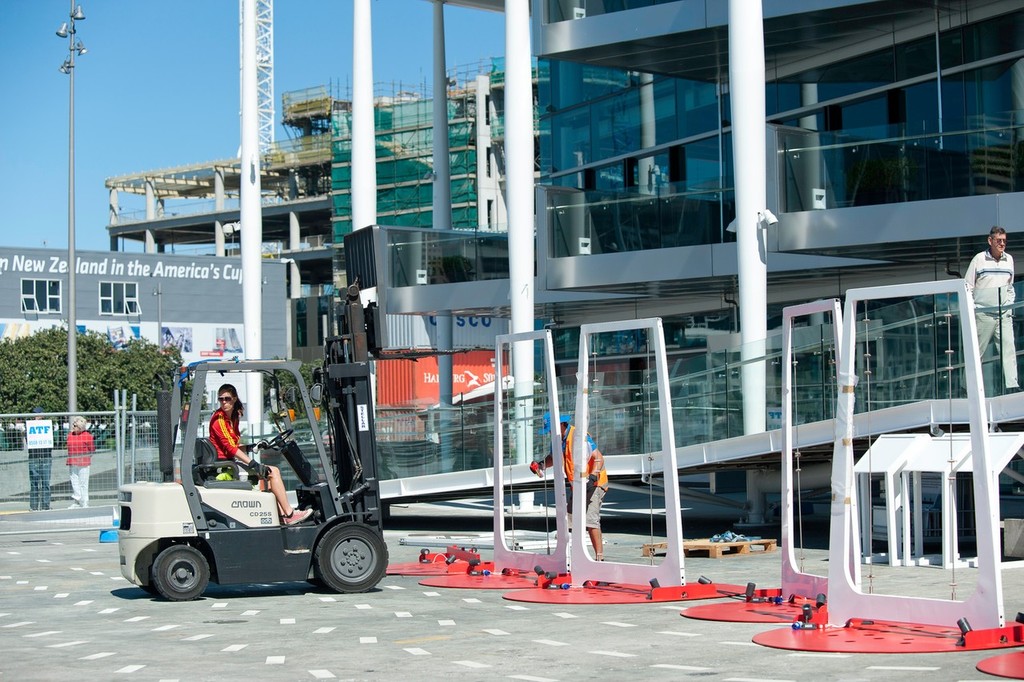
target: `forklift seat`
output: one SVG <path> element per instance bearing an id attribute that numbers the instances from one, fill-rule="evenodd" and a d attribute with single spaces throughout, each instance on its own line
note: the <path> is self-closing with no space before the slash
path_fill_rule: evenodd
<path id="1" fill-rule="evenodd" d="M 246 489 L 251 489 L 252 485 L 245 479 L 240 479 L 237 463 L 232 460 L 219 460 L 214 447 L 207 438 L 197 438 L 195 443 L 193 477 L 196 484 L 209 488 Z M 232 476 L 232 480 L 217 480 L 217 476 L 222 473 L 228 473 Z"/>

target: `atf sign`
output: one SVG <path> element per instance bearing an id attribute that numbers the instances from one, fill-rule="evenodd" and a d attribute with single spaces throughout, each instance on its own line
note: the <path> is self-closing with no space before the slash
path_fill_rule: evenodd
<path id="1" fill-rule="evenodd" d="M 31 420 L 26 422 L 26 449 L 52 449 L 54 441 L 53 438 L 53 428 L 51 420 Z"/>

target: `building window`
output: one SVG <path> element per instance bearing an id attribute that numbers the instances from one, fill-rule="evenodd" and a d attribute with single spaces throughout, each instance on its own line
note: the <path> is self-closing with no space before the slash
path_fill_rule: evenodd
<path id="1" fill-rule="evenodd" d="M 61 313 L 62 309 L 61 300 L 61 280 L 47 280 L 21 279 L 21 309 L 23 313 Z"/>
<path id="2" fill-rule="evenodd" d="M 99 286 L 100 315 L 139 315 L 141 311 L 138 298 L 138 287 L 137 283 L 121 282 L 101 282 Z"/>

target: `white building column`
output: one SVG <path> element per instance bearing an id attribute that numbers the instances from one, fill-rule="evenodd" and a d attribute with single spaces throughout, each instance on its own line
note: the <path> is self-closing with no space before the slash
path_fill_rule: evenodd
<path id="1" fill-rule="evenodd" d="M 761 0 L 729 0 L 729 81 L 734 161 L 740 329 L 744 434 L 764 432 L 766 419 L 765 370 L 764 356 L 766 331 L 766 257 L 763 231 L 759 215 L 766 207 L 765 113 L 765 68 L 762 5 Z M 764 518 L 764 495 L 757 492 L 750 501 L 748 521 L 759 524 Z M 748 488 L 757 491 L 755 472 L 748 472 Z"/>
<path id="2" fill-rule="evenodd" d="M 241 58 L 241 109 L 240 212 L 243 320 L 244 330 L 244 357 L 248 359 L 262 358 L 262 249 L 261 174 L 259 148 L 259 124 L 256 50 L 256 0 L 240 0 L 242 5 Z M 247 413 L 250 424 L 258 424 L 263 416 L 262 393 L 262 380 L 258 373 L 251 373 L 246 379 L 248 408 Z"/>
<path id="3" fill-rule="evenodd" d="M 528 0 L 505 0 L 505 64 L 506 68 L 505 107 L 506 197 L 507 201 L 510 281 L 511 333 L 534 331 L 534 177 L 533 103 L 529 4 Z M 526 463 L 532 459 L 533 430 L 530 426 L 532 416 L 532 402 L 527 399 L 532 393 L 534 344 L 521 342 L 513 345 L 514 394 L 518 411 L 516 441 L 517 463 Z M 533 493 L 522 493 L 519 506 L 525 511 L 533 508 Z"/>
<path id="4" fill-rule="evenodd" d="M 641 72 L 639 84 L 641 149 L 648 149 L 656 145 L 656 116 L 654 96 L 654 78 L 652 74 Z M 657 180 L 655 176 L 655 165 L 653 156 L 645 156 L 638 161 L 638 188 L 640 194 L 655 194 L 657 190 Z"/>
<path id="5" fill-rule="evenodd" d="M 301 233 L 299 217 L 296 212 L 292 211 L 289 214 L 289 238 L 288 249 L 295 252 L 301 248 Z M 301 276 L 297 262 L 293 259 L 289 259 L 289 299 L 298 299 L 301 295 Z"/>
<path id="6" fill-rule="evenodd" d="M 223 211 L 225 202 L 224 179 L 224 169 L 221 167 L 216 167 L 214 173 L 214 207 L 216 212 Z M 225 257 L 226 249 L 224 225 L 219 219 L 214 221 L 214 235 L 215 255 L 218 257 Z"/>
<path id="7" fill-rule="evenodd" d="M 433 229 L 448 230 L 452 229 L 451 204 L 450 149 L 449 145 L 446 52 L 444 21 L 444 0 L 433 0 L 433 103 L 432 133 L 433 141 L 433 173 L 432 196 Z M 441 352 L 438 357 L 439 402 L 442 408 L 453 406 L 453 340 L 452 317 L 450 311 L 440 311 L 436 318 L 438 334 L 436 338 L 437 350 Z M 451 436 L 445 414 L 442 410 L 441 430 L 443 435 L 441 444 L 443 455 L 447 440 Z"/>
<path id="8" fill-rule="evenodd" d="M 108 225 L 114 225 L 118 224 L 119 214 L 119 198 L 117 189 L 113 188 L 109 190 L 108 211 Z"/>
<path id="9" fill-rule="evenodd" d="M 353 65 L 351 185 L 352 229 L 357 230 L 373 225 L 377 222 L 377 189 L 374 118 L 371 0 L 353 0 Z"/>
<path id="10" fill-rule="evenodd" d="M 147 224 L 157 219 L 157 204 L 155 188 L 152 180 L 148 178 L 145 181 L 145 209 Z M 144 230 L 144 253 L 153 253 L 156 251 L 154 234 L 151 229 Z"/>

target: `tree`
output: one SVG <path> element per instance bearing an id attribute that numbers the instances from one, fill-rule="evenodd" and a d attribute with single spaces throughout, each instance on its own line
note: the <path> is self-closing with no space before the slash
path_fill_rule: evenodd
<path id="1" fill-rule="evenodd" d="M 147 340 L 133 339 L 122 349 L 115 351 L 104 334 L 88 330 L 77 337 L 78 373 L 77 408 L 84 412 L 113 410 L 113 391 L 124 389 L 130 395 L 137 394 L 139 409 L 151 410 L 156 408 L 155 387 L 159 378 L 167 382 L 175 369 L 181 365 L 181 354 L 177 349 L 161 349 Z M 27 412 L 38 406 L 46 412 L 67 411 L 67 329 L 57 327 L 40 330 L 31 336 L 0 342 L 0 413 Z"/>

